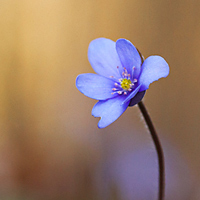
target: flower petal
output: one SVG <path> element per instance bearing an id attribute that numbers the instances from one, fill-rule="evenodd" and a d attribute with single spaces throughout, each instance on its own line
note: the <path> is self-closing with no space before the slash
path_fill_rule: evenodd
<path id="1" fill-rule="evenodd" d="M 116 42 L 116 49 L 122 64 L 127 70 L 129 74 L 132 74 L 132 68 L 135 67 L 134 72 L 134 78 L 138 78 L 139 75 L 141 70 L 141 58 L 139 54 L 139 53 L 134 45 L 129 41 L 125 39 L 118 39 Z"/>
<path id="2" fill-rule="evenodd" d="M 123 112 L 127 109 L 128 106 L 130 101 L 127 102 L 122 105 L 122 103 L 126 97 L 125 95 L 123 95 L 110 99 L 104 101 L 100 101 L 96 103 L 92 110 L 92 115 L 95 117 L 101 117 L 100 122 L 99 120 L 98 127 L 100 128 L 104 128 L 109 125 L 121 116 Z"/>
<path id="3" fill-rule="evenodd" d="M 141 101 L 145 94 L 146 90 L 145 90 L 141 92 L 138 92 L 130 101 L 129 106 L 133 106 L 137 104 Z"/>
<path id="4" fill-rule="evenodd" d="M 141 85 L 138 86 L 138 87 L 134 89 L 132 93 L 130 93 L 130 95 L 121 103 L 123 104 L 129 101 L 137 94 L 139 90 Z"/>
<path id="5" fill-rule="evenodd" d="M 162 57 L 158 56 L 149 56 L 144 62 L 142 66 L 142 71 L 139 80 L 139 84 L 141 84 L 140 90 L 139 90 L 140 92 L 148 89 L 150 84 L 155 81 L 159 79 L 160 78 L 168 76 L 169 72 L 169 67 L 167 63 Z"/>
<path id="6" fill-rule="evenodd" d="M 98 74 L 110 78 L 108 77 L 113 76 L 116 78 L 122 77 L 121 76 L 119 72 L 120 71 L 122 71 L 122 66 L 115 47 L 115 42 L 109 39 L 103 38 L 99 38 L 92 41 L 89 46 L 88 53 L 88 58 L 91 65 L 96 73 Z"/>
<path id="7" fill-rule="evenodd" d="M 114 86 L 114 81 L 105 77 L 96 74 L 88 73 L 86 74 L 82 74 L 77 77 L 76 81 L 76 85 L 79 91 L 83 93 L 85 95 L 91 98 L 99 100 L 103 100 L 117 96 L 119 94 L 110 94 L 112 93 L 112 89 Z"/>

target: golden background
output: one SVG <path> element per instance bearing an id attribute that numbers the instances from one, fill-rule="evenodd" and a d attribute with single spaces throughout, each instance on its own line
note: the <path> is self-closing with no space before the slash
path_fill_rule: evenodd
<path id="1" fill-rule="evenodd" d="M 179 153 L 184 165 L 188 167 L 188 182 L 179 188 L 180 180 L 169 184 L 174 184 L 175 191 L 167 191 L 168 199 L 184 199 L 176 195 L 191 187 L 187 199 L 200 200 L 200 155 L 200 108 L 199 104 L 200 94 L 200 11 L 200 0 L 179 0 L 175 1 L 165 0 L 124 0 L 87 0 L 83 1 L 79 0 L 0 0 L 0 121 L 0 199 L 68 199 L 72 200 L 81 199 L 107 199 L 99 196 L 93 180 L 95 170 L 100 168 L 105 161 L 110 150 L 116 153 L 118 141 L 125 141 L 122 150 L 127 146 L 125 137 L 133 142 L 129 145 L 133 148 L 150 145 L 150 152 L 155 151 L 150 137 L 143 123 L 137 106 L 130 108 L 115 122 L 107 128 L 99 130 L 97 126 L 98 120 L 91 116 L 91 111 L 95 101 L 84 96 L 76 89 L 75 82 L 77 74 L 93 72 L 87 57 L 87 51 L 90 41 L 99 37 L 106 37 L 115 41 L 119 38 L 125 38 L 129 40 L 141 51 L 145 58 L 151 55 L 162 55 L 170 65 L 170 73 L 168 77 L 152 84 L 146 94 L 144 100 L 163 144 L 166 144 L 166 151 L 173 149 Z M 174 170 L 178 171 L 185 167 L 181 165 Z M 173 156 L 172 163 L 179 162 Z M 117 199 L 117 197 L 111 197 L 116 195 L 110 195 L 109 199 Z M 184 172 L 178 176 L 184 178 Z M 115 186 L 117 193 L 119 188 Z"/>

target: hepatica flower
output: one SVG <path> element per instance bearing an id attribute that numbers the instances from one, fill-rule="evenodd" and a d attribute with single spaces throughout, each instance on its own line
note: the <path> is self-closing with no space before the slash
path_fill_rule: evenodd
<path id="1" fill-rule="evenodd" d="M 126 110 L 128 106 L 133 106 L 141 101 L 150 84 L 160 78 L 165 77 L 169 74 L 169 67 L 166 61 L 161 56 L 149 56 L 143 63 L 143 59 L 136 47 L 129 41 L 125 39 L 119 39 L 115 42 L 109 39 L 103 38 L 99 38 L 92 41 L 89 46 L 88 53 L 89 62 L 97 74 L 89 73 L 79 75 L 76 80 L 76 85 L 79 91 L 91 98 L 99 100 L 94 106 L 92 110 L 92 115 L 95 117 L 101 117 L 97 127 L 104 128 L 113 122 Z"/>

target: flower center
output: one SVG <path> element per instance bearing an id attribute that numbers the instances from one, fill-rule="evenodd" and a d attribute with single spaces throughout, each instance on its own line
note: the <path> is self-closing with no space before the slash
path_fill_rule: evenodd
<path id="1" fill-rule="evenodd" d="M 132 83 L 130 79 L 124 78 L 123 80 L 122 78 L 120 85 L 121 83 L 121 88 L 124 90 L 129 90 L 130 89 L 132 85 L 131 86 Z"/>
<path id="2" fill-rule="evenodd" d="M 130 75 L 125 67 L 124 70 L 121 75 L 121 78 L 120 79 L 116 79 L 114 76 L 110 76 L 110 78 L 112 78 L 116 80 L 116 83 L 115 81 L 114 86 L 116 87 L 112 88 L 112 93 L 110 94 L 114 94 L 118 93 L 120 95 L 122 94 L 127 95 L 135 88 L 138 80 L 137 79 L 133 77 L 134 73 L 135 66 L 134 68 L 133 66 L 131 73 Z M 119 69 L 119 67 L 116 68 Z"/>

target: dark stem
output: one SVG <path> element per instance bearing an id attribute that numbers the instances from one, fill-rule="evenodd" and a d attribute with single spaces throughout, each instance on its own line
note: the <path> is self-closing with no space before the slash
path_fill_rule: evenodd
<path id="1" fill-rule="evenodd" d="M 163 151 L 161 145 L 161 144 L 157 135 L 154 127 L 150 117 L 142 101 L 141 100 L 138 104 L 140 110 L 143 115 L 144 118 L 148 127 L 153 140 L 153 142 L 154 142 L 158 157 L 159 171 L 159 187 L 158 200 L 162 200 L 164 199 L 165 181 L 165 177 L 164 179 L 165 174 L 164 163 L 164 158 Z"/>

